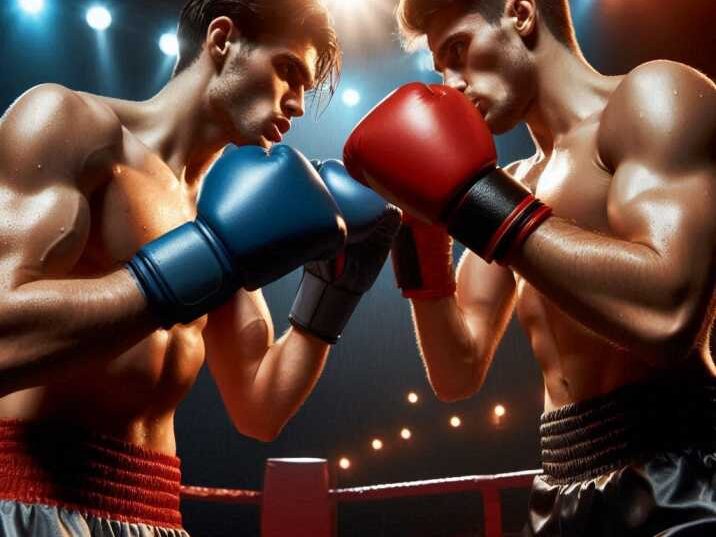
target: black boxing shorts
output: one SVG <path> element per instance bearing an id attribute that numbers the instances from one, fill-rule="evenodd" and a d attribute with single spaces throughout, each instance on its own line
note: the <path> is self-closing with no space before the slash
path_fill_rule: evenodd
<path id="1" fill-rule="evenodd" d="M 540 428 L 543 474 L 535 478 L 529 502 L 529 519 L 522 535 L 526 537 L 684 537 L 716 536 L 716 381 L 686 375 L 675 376 L 637 385 L 626 386 L 604 396 L 563 407 L 542 416 Z"/>

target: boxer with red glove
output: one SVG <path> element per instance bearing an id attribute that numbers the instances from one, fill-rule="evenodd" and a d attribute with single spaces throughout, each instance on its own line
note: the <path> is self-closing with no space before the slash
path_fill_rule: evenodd
<path id="1" fill-rule="evenodd" d="M 496 166 L 497 157 L 491 133 L 477 109 L 458 91 L 447 86 L 412 83 L 399 88 L 375 107 L 356 127 L 345 145 L 344 160 L 351 174 L 403 209 L 429 221 L 443 223 L 451 235 L 489 262 L 494 260 L 501 263 L 550 215 L 551 210 L 531 194 L 527 189 Z"/>

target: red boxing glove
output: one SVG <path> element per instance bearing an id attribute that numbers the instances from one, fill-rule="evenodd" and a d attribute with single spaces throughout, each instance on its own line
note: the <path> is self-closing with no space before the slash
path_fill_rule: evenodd
<path id="1" fill-rule="evenodd" d="M 489 262 L 493 260 L 503 261 L 550 214 L 550 210 L 538 200 L 522 185 L 496 167 L 497 158 L 491 133 L 475 106 L 460 92 L 447 86 L 412 83 L 400 88 L 388 96 L 361 120 L 349 138 L 344 149 L 345 164 L 351 175 L 406 211 L 446 226 L 451 235 Z"/>
<path id="2" fill-rule="evenodd" d="M 442 226 L 426 223 L 404 212 L 402 226 L 393 244 L 391 255 L 397 283 L 404 297 L 425 299 L 440 298 L 453 295 L 456 286 L 452 260 L 452 240 Z"/>

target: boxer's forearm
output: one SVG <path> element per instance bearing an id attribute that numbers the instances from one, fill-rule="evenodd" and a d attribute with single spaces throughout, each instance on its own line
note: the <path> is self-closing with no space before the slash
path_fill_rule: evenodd
<path id="1" fill-rule="evenodd" d="M 485 327 L 486 323 L 468 323 L 454 296 L 437 299 L 411 299 L 414 324 L 420 352 L 425 365 L 429 381 L 437 397 L 442 401 L 449 402 L 467 398 L 481 387 L 497 343 L 490 343 L 484 330 L 477 334 L 479 327 Z"/>
<path id="2" fill-rule="evenodd" d="M 582 229 L 564 220 L 552 217 L 533 233 L 510 264 L 515 270 L 564 311 L 592 330 L 617 344 L 647 357 L 677 359 L 691 348 L 704 320 L 710 296 L 711 277 L 707 271 L 694 269 L 703 264 L 684 259 L 679 261 L 665 256 L 648 246 L 599 235 Z"/>
<path id="3" fill-rule="evenodd" d="M 89 362 L 112 359 L 129 349 L 156 329 L 159 325 L 150 315 L 144 298 L 135 281 L 127 271 L 123 269 L 100 278 L 76 280 L 45 280 L 26 283 L 9 292 L 4 292 L 0 298 L 0 385 L 0 395 L 71 375 Z"/>
<path id="4" fill-rule="evenodd" d="M 272 343 L 271 328 L 264 317 L 257 317 L 236 335 L 231 335 L 228 330 L 221 330 L 220 325 L 226 328 L 227 324 L 217 324 L 211 318 L 204 333 L 207 349 L 207 361 L 232 422 L 239 432 L 265 442 L 275 439 L 286 424 L 309 396 L 320 376 L 330 347 L 321 340 L 291 328 L 279 339 Z"/>
<path id="5" fill-rule="evenodd" d="M 287 332 L 269 348 L 258 370 L 254 383 L 254 390 L 258 397 L 265 402 L 265 412 L 270 436 L 275 438 L 284 426 L 305 401 L 313 390 L 324 368 L 330 347 L 327 343 L 295 328 L 290 328 Z"/>

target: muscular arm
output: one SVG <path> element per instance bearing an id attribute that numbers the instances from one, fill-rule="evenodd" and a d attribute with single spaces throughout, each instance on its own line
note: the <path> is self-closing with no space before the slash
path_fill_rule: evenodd
<path id="1" fill-rule="evenodd" d="M 654 62 L 640 67 L 628 75 L 612 96 L 603 116 L 599 140 L 600 153 L 607 166 L 615 170 L 606 208 L 611 236 L 598 235 L 556 218 L 551 218 L 530 237 L 518 258 L 512 260 L 513 267 L 566 312 L 596 332 L 652 362 L 662 365 L 684 356 L 694 345 L 709 319 L 714 287 L 714 250 L 716 239 L 716 152 L 716 90 L 710 81 L 687 67 L 667 62 Z"/>
<path id="2" fill-rule="evenodd" d="M 456 292 L 453 296 L 437 299 L 412 299 L 414 321 L 420 349 L 430 383 L 438 398 L 446 402 L 467 398 L 482 386 L 496 349 L 504 333 L 514 307 L 515 283 L 511 271 L 496 265 L 489 265 L 467 249 L 458 266 Z"/>
<path id="3" fill-rule="evenodd" d="M 263 441 L 272 441 L 292 416 L 296 413 L 313 389 L 323 369 L 330 345 L 291 327 L 279 340 L 274 341 L 272 321 L 267 307 L 260 291 L 249 292 L 241 290 L 234 299 L 211 313 L 204 331 L 208 364 L 234 426 L 242 433 Z"/>
<path id="4" fill-rule="evenodd" d="M 73 278 L 72 272 L 84 249 L 90 227 L 88 202 L 85 194 L 91 185 L 83 183 L 82 172 L 116 142 L 117 128 L 75 94 L 58 86 L 48 85 L 36 88 L 21 97 L 0 121 L 0 233 L 0 395 L 63 378 L 90 360 L 110 359 L 122 353 L 148 334 L 155 325 L 148 319 L 143 296 L 127 271 L 121 270 L 92 279 Z"/>

